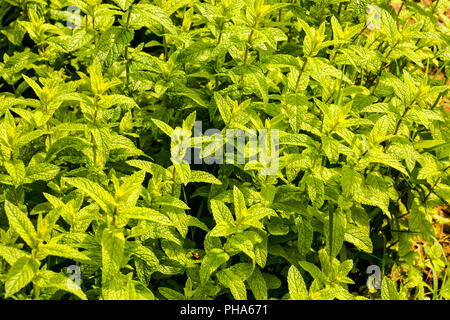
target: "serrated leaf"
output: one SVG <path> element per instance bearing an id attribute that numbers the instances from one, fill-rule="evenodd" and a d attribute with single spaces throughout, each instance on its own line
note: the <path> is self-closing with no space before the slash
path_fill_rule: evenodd
<path id="1" fill-rule="evenodd" d="M 381 285 L 381 296 L 383 300 L 399 300 L 399 295 L 396 288 L 394 283 L 389 278 L 385 277 L 384 276 Z"/>
<path id="2" fill-rule="evenodd" d="M 0 244 L 0 257 L 4 259 L 8 264 L 13 265 L 18 259 L 23 258 L 27 258 L 31 256 L 26 252 L 14 247 L 6 246 L 2 244 Z"/>
<path id="3" fill-rule="evenodd" d="M 222 182 L 211 174 L 205 171 L 191 170 L 190 181 L 191 182 L 202 182 L 214 184 L 222 184 Z"/>
<path id="4" fill-rule="evenodd" d="M 300 272 L 295 266 L 291 266 L 288 271 L 287 279 L 288 283 L 289 293 L 291 299 L 296 300 L 304 300 L 308 299 L 308 291 L 307 291 L 305 283 L 302 276 Z"/>
<path id="5" fill-rule="evenodd" d="M 228 254 L 221 249 L 217 248 L 214 248 L 207 252 L 207 253 L 203 259 L 201 264 L 199 273 L 200 277 L 201 284 L 206 284 L 206 283 L 213 272 L 218 269 L 221 265 L 227 262 L 230 258 Z"/>
<path id="6" fill-rule="evenodd" d="M 25 182 L 27 183 L 31 183 L 39 180 L 48 181 L 52 179 L 59 173 L 60 169 L 58 166 L 48 163 L 38 163 L 28 166 L 26 169 L 26 177 Z"/>
<path id="7" fill-rule="evenodd" d="M 105 300 L 111 300 L 124 299 L 124 292 L 123 287 L 124 283 L 121 277 L 120 269 L 122 266 L 123 254 L 124 256 L 125 239 L 123 233 L 118 230 L 113 231 L 106 228 L 103 232 L 101 241 L 102 253 L 102 295 Z"/>
<path id="8" fill-rule="evenodd" d="M 230 268 L 219 271 L 217 274 L 217 278 L 222 285 L 230 289 L 231 293 L 235 300 L 246 300 L 247 296 L 246 287 L 243 281 L 238 275 L 233 272 L 231 268 Z"/>
<path id="9" fill-rule="evenodd" d="M 112 0 L 124 11 L 128 10 L 128 9 L 134 2 L 134 0 Z"/>
<path id="10" fill-rule="evenodd" d="M 344 240 L 345 233 L 347 222 L 345 213 L 340 209 L 330 213 L 330 218 L 324 225 L 324 232 L 326 236 L 327 245 L 326 246 L 328 255 L 333 258 L 337 256 L 342 247 Z"/>
<path id="11" fill-rule="evenodd" d="M 261 272 L 258 268 L 255 268 L 250 278 L 248 278 L 247 282 L 250 288 L 250 289 L 257 300 L 267 300 L 268 298 L 268 290 L 267 286 L 266 281 Z"/>
<path id="12" fill-rule="evenodd" d="M 62 244 L 50 243 L 49 243 L 42 245 L 39 249 L 43 254 L 61 257 L 69 259 L 72 259 L 76 261 L 85 262 L 89 262 L 90 260 L 88 256 L 85 253 L 81 252 L 74 248 L 68 245 Z"/>
<path id="13" fill-rule="evenodd" d="M 133 38 L 134 34 L 132 31 L 125 29 L 121 27 L 110 27 L 103 33 L 101 35 L 97 45 L 96 56 L 101 63 L 104 71 L 106 71 L 120 56 L 124 51 Z"/>
<path id="14" fill-rule="evenodd" d="M 215 200 L 211 200 L 211 207 L 212 213 L 217 224 L 221 222 L 226 222 L 233 223 L 234 221 L 232 214 L 226 205 L 221 201 Z"/>
<path id="15" fill-rule="evenodd" d="M 93 199 L 105 212 L 110 213 L 112 212 L 115 205 L 115 201 L 112 195 L 97 183 L 90 180 L 86 178 L 75 177 L 71 178 L 64 178 L 67 183 L 75 187 L 81 191 L 85 193 Z"/>
<path id="16" fill-rule="evenodd" d="M 16 206 L 6 200 L 5 203 L 5 211 L 10 225 L 20 236 L 31 248 L 35 248 L 38 242 L 38 238 L 36 230 L 26 214 Z"/>
<path id="17" fill-rule="evenodd" d="M 38 270 L 40 263 L 35 259 L 26 257 L 22 257 L 17 260 L 12 266 L 8 272 L 6 276 L 5 285 L 5 297 L 9 297 L 16 293 L 30 283 L 34 276 Z"/>
<path id="18" fill-rule="evenodd" d="M 138 207 L 129 207 L 127 208 L 123 208 L 118 210 L 118 215 L 124 218 L 131 219 L 146 220 L 156 222 L 165 225 L 169 226 L 174 225 L 169 218 L 163 214 L 155 210 L 150 208 Z"/>
<path id="19" fill-rule="evenodd" d="M 44 288 L 54 288 L 72 293 L 78 297 L 83 300 L 88 300 L 85 294 L 80 287 L 76 285 L 73 281 L 61 273 L 57 273 L 49 270 L 44 271 L 40 271 L 37 275 L 34 281 L 39 287 Z"/>

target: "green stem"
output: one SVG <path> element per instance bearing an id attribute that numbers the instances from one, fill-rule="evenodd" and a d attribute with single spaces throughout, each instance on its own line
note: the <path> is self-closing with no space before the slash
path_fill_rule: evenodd
<path id="1" fill-rule="evenodd" d="M 33 284 L 33 299 L 37 300 L 39 297 L 39 288 L 34 282 Z"/>
<path id="2" fill-rule="evenodd" d="M 294 93 L 298 92 L 297 91 L 301 76 L 303 73 L 306 67 L 308 59 L 306 58 L 302 66 L 302 68 L 297 78 L 295 86 Z"/>
<path id="3" fill-rule="evenodd" d="M 244 67 L 246 66 L 249 52 L 249 48 L 251 45 L 251 41 L 254 34 L 254 29 L 252 29 L 250 33 L 247 41 L 245 50 L 244 55 L 243 62 L 242 66 Z M 245 74 L 246 73 L 242 72 L 240 78 L 239 82 L 241 89 L 243 84 Z M 256 23 L 255 21 L 255 25 L 256 27 Z"/>
<path id="4" fill-rule="evenodd" d="M 433 6 L 432 12 L 434 13 L 436 8 L 437 8 L 438 3 L 439 5 L 439 0 L 438 0 L 434 3 L 436 4 Z"/>
<path id="5" fill-rule="evenodd" d="M 444 91 L 440 93 L 437 98 L 433 104 L 430 109 L 433 110 L 435 108 L 439 101 L 442 97 L 443 96 L 445 91 Z"/>
<path id="6" fill-rule="evenodd" d="M 401 124 L 406 115 L 415 101 L 415 99 L 413 99 L 413 100 L 405 109 L 399 120 L 396 125 L 393 135 L 395 135 L 397 134 Z M 390 146 L 391 146 L 392 142 L 393 141 L 389 141 L 389 142 L 384 148 L 383 152 L 386 153 Z"/>
<path id="7" fill-rule="evenodd" d="M 96 48 L 98 43 L 97 38 L 96 30 L 95 19 L 95 13 L 93 13 L 92 18 L 92 27 L 94 34 L 94 42 Z"/>
<path id="8" fill-rule="evenodd" d="M 16 206 L 19 206 L 19 204 L 17 192 L 16 186 L 14 186 L 14 190 L 15 202 Z"/>
<path id="9" fill-rule="evenodd" d="M 220 45 L 222 37 L 223 29 L 225 24 L 225 20 L 221 25 L 221 26 L 218 38 L 217 45 L 218 46 Z M 219 68 L 219 58 L 217 55 L 215 59 L 216 73 Z M 215 88 L 217 89 L 219 85 L 219 76 L 216 74 L 215 79 Z"/>
<path id="10" fill-rule="evenodd" d="M 438 177 L 430 189 L 427 195 L 425 196 L 424 201 L 425 202 L 434 190 L 437 185 L 441 181 L 441 177 Z M 446 167 L 443 171 L 445 173 L 450 167 L 450 165 Z"/>
<path id="11" fill-rule="evenodd" d="M 52 136 L 50 132 L 50 122 L 49 118 L 46 122 L 46 126 L 48 133 L 49 131 L 48 135 L 49 141 L 49 145 L 52 145 Z M 45 111 L 48 116 L 48 106 L 46 102 L 45 107 Z"/>
<path id="12" fill-rule="evenodd" d="M 382 72 L 382 70 L 386 68 L 389 64 L 388 64 L 385 62 L 383 62 L 380 68 L 376 78 L 378 79 L 378 80 L 375 84 L 372 90 L 372 94 L 374 94 L 377 87 L 380 81 L 379 80 L 379 78 Z M 387 54 L 385 58 L 386 59 L 388 59 L 394 48 L 398 45 L 399 41 L 397 41 L 390 49 L 390 50 Z"/>
<path id="13" fill-rule="evenodd" d="M 164 53 L 164 57 L 165 61 L 168 61 L 168 53 L 167 40 L 165 34 L 165 29 L 163 26 L 163 43 Z"/>
<path id="14" fill-rule="evenodd" d="M 173 197 L 175 194 L 176 181 L 175 183 L 176 170 L 175 165 L 173 167 L 172 177 L 173 181 L 172 189 L 171 193 Z"/>
<path id="15" fill-rule="evenodd" d="M 126 88 L 129 96 L 131 96 L 130 83 L 130 68 L 129 63 L 130 65 L 129 54 L 129 46 L 127 45 L 125 49 L 125 54 L 126 72 Z M 127 31 L 129 29 L 129 25 L 131 14 L 132 7 L 131 6 L 128 12 L 128 15 L 126 23 L 126 27 Z"/>
<path id="16" fill-rule="evenodd" d="M 401 7 L 400 6 L 399 11 L 397 13 L 397 20 L 401 12 L 404 7 L 404 3 L 402 0 Z"/>
<path id="17" fill-rule="evenodd" d="M 333 242 L 333 238 L 334 220 L 333 212 L 330 207 L 329 210 L 329 231 L 328 229 L 329 234 L 329 238 L 330 254 L 330 262 L 332 265 L 333 255 L 333 245 L 332 247 Z"/>

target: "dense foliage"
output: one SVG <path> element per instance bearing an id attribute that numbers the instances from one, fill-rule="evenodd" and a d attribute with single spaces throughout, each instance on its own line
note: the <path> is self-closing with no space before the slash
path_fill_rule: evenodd
<path id="1" fill-rule="evenodd" d="M 450 116 L 446 108 L 450 50 L 448 0 L 433 1 L 331 0 L 207 0 L 4 0 L 0 1 L 0 297 L 18 299 L 446 299 L 450 298 L 446 205 L 450 200 Z M 270 166 L 274 158 L 236 163 L 180 163 L 171 158 L 172 150 L 183 152 L 171 135 L 178 127 L 192 132 L 196 120 L 202 123 L 202 133 L 208 129 L 279 130 L 278 172 L 266 176 L 261 168 Z M 186 144 L 203 148 L 203 157 L 217 154 L 221 146 L 214 135 L 199 141 L 193 136 Z M 380 267 L 381 287 L 366 287 L 367 267 Z M 247 158 L 256 152 L 248 143 L 245 150 Z"/>

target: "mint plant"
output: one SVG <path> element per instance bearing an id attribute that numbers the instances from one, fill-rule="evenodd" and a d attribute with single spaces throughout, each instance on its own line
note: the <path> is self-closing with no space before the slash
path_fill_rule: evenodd
<path id="1" fill-rule="evenodd" d="M 0 290 L 1 299 L 88 299 L 92 300 L 181 299 L 247 300 L 286 299 L 449 299 L 448 254 L 448 209 L 450 198 L 450 119 L 448 97 L 450 65 L 448 0 L 426 1 L 338 0 L 309 1 L 247 0 L 154 0 L 5 0 L 0 3 Z M 369 270 L 379 270 L 379 287 L 368 284 Z"/>

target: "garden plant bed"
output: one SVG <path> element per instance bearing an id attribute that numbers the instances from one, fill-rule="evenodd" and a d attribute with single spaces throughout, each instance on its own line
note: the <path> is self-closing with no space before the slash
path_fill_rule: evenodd
<path id="1" fill-rule="evenodd" d="M 450 1 L 314 0 L 1 0 L 0 5 L 0 299 L 14 300 L 308 300 L 442 300 L 450 298 L 450 281 L 448 273 L 450 210 L 450 105 L 448 97 L 450 66 Z"/>

